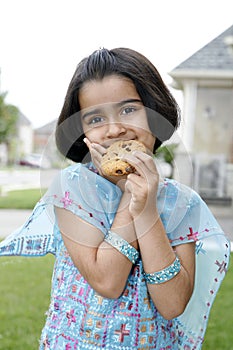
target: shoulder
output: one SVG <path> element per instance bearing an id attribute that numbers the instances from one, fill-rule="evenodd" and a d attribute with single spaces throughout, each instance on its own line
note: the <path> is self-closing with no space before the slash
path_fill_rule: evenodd
<path id="1" fill-rule="evenodd" d="M 174 229 L 176 227 L 186 220 L 190 219 L 190 215 L 193 218 L 199 215 L 200 208 L 205 205 L 200 196 L 191 188 L 172 179 L 164 179 L 160 184 L 159 188 L 158 197 L 158 208 L 163 222 L 167 232 L 172 232 Z"/>
<path id="2" fill-rule="evenodd" d="M 88 163 L 84 164 L 80 163 L 76 163 L 71 165 L 61 170 L 60 173 L 61 175 L 70 177 L 71 178 L 77 176 L 82 170 L 86 170 L 86 171 L 94 169 L 94 167 L 92 167 L 92 163 Z"/>
<path id="3" fill-rule="evenodd" d="M 177 181 L 173 179 L 169 179 L 165 178 L 164 180 L 160 182 L 159 189 L 159 197 L 172 201 L 177 202 L 182 202 L 186 204 L 193 205 L 194 205 L 203 201 L 202 200 L 198 193 L 193 189 L 192 188 Z"/>
<path id="4" fill-rule="evenodd" d="M 83 179 L 82 175 L 84 176 L 88 174 L 88 176 L 92 176 L 91 175 L 95 176 L 96 174 L 96 170 L 92 164 L 93 163 L 87 163 L 83 164 L 81 163 L 75 163 L 65 168 L 60 170 L 57 174 L 54 180 L 56 182 L 64 183 L 65 182 L 75 182 L 81 180 L 79 179 Z"/>
<path id="5" fill-rule="evenodd" d="M 88 166 L 80 163 L 76 163 L 58 171 L 42 199 L 46 203 L 57 205 L 63 203 L 64 200 L 66 200 L 66 206 L 68 202 L 73 202 L 74 198 L 69 197 L 78 196 L 82 187 L 83 182 L 79 180 L 83 177 L 83 172 L 87 172 L 92 173 L 88 170 Z M 81 183 L 81 185 L 78 184 Z"/>

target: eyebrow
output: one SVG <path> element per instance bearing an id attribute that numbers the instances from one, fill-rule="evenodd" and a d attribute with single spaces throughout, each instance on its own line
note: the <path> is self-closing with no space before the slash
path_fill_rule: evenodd
<path id="1" fill-rule="evenodd" d="M 123 100 L 119 102 L 114 102 L 111 104 L 118 105 L 116 106 L 120 107 L 128 103 L 141 103 L 143 102 L 139 99 L 126 99 L 128 100 Z M 86 119 L 85 118 L 94 114 L 96 114 L 101 113 L 102 109 L 100 108 L 96 108 L 92 110 L 83 114 L 82 117 L 82 119 Z"/>
<path id="2" fill-rule="evenodd" d="M 82 115 L 82 119 L 88 118 L 87 117 L 92 115 L 95 114 L 101 113 L 101 109 L 99 108 L 95 108 L 97 109 L 94 109 L 89 112 L 87 112 Z"/>

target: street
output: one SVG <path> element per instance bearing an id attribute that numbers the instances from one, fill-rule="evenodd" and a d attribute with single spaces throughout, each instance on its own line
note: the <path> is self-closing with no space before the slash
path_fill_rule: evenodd
<path id="1" fill-rule="evenodd" d="M 20 188 L 46 188 L 49 186 L 55 175 L 60 169 L 47 169 L 49 170 L 31 169 L 26 168 L 24 169 L 19 169 L 15 169 L 9 170 L 3 171 L 5 170 L 0 170 L 0 189 L 2 188 L 4 192 L 4 187 L 14 189 Z"/>

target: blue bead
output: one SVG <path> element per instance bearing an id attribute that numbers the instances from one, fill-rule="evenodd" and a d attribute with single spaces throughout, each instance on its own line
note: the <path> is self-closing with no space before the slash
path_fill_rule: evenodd
<path id="1" fill-rule="evenodd" d="M 137 260 L 139 256 L 139 255 L 138 251 L 125 240 L 117 234 L 115 233 L 110 230 L 106 233 L 104 241 L 111 245 L 124 255 L 134 264 Z"/>
<path id="2" fill-rule="evenodd" d="M 178 257 L 176 257 L 175 261 L 170 265 L 164 269 L 160 271 L 152 273 L 144 273 L 144 276 L 147 283 L 152 284 L 158 284 L 163 283 L 175 277 L 180 271 L 181 265 L 180 261 Z"/>

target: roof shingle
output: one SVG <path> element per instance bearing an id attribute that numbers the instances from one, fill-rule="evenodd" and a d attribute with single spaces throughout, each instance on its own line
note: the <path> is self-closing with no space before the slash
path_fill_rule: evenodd
<path id="1" fill-rule="evenodd" d="M 189 69 L 194 70 L 233 70 L 233 24 L 232 26 L 199 50 L 173 69 L 173 71 L 180 70 L 185 70 Z"/>

